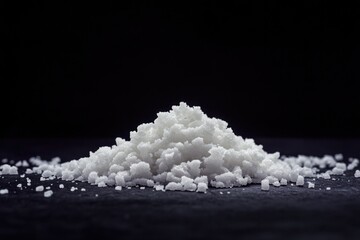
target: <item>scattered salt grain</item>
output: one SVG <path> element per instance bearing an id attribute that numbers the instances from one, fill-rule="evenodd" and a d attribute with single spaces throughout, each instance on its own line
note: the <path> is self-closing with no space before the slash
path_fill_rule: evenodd
<path id="1" fill-rule="evenodd" d="M 356 170 L 354 176 L 356 177 L 354 178 L 359 178 L 360 176 L 360 170 Z"/>
<path id="2" fill-rule="evenodd" d="M 274 183 L 273 181 L 273 186 L 278 187 L 280 187 L 281 183 L 279 181 L 275 181 Z"/>
<path id="3" fill-rule="evenodd" d="M 283 178 L 282 178 L 280 182 L 281 185 L 287 185 L 287 180 Z"/>
<path id="4" fill-rule="evenodd" d="M 310 182 L 308 182 L 308 188 L 314 188 L 315 186 L 315 184 Z"/>
<path id="5" fill-rule="evenodd" d="M 206 183 L 202 182 L 200 182 L 199 184 L 198 182 L 197 188 L 196 192 L 197 190 L 197 192 L 206 193 L 207 189 L 208 189 L 208 185 Z"/>
<path id="6" fill-rule="evenodd" d="M 303 186 L 304 184 L 304 177 L 300 175 L 299 175 L 296 181 L 296 185 L 299 186 Z"/>
<path id="7" fill-rule="evenodd" d="M 265 179 L 261 181 L 261 190 L 266 191 L 268 191 L 270 187 L 269 182 L 269 180 L 267 179 Z"/>
<path id="8" fill-rule="evenodd" d="M 36 192 L 40 192 L 44 191 L 44 186 L 40 185 L 41 186 L 37 186 L 35 189 Z"/>
<path id="9" fill-rule="evenodd" d="M 331 187 L 326 187 L 326 190 L 331 190 Z"/>
<path id="10" fill-rule="evenodd" d="M 8 189 L 0 189 L 0 195 L 7 194 L 9 193 Z"/>
<path id="11" fill-rule="evenodd" d="M 46 191 L 44 193 L 44 197 L 46 197 L 47 198 L 52 196 L 53 195 L 53 191 L 51 190 Z"/>
<path id="12" fill-rule="evenodd" d="M 59 188 L 62 189 L 64 188 L 64 184 L 59 184 Z"/>
<path id="13" fill-rule="evenodd" d="M 86 189 L 85 188 L 81 188 L 81 191 L 86 191 Z"/>
<path id="14" fill-rule="evenodd" d="M 117 186 L 116 185 L 115 190 L 120 191 L 122 190 L 122 186 Z"/>
<path id="15" fill-rule="evenodd" d="M 18 184 L 17 185 L 18 188 L 22 188 L 22 184 L 20 183 Z"/>

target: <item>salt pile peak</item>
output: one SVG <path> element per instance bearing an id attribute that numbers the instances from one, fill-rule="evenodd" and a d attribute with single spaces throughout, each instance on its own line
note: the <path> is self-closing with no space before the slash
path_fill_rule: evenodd
<path id="1" fill-rule="evenodd" d="M 90 156 L 60 164 L 51 164 L 43 163 L 34 170 L 40 173 L 60 177 L 65 180 L 79 180 L 102 186 L 130 186 L 139 185 L 151 187 L 155 185 L 165 185 L 166 190 L 206 191 L 209 185 L 220 188 L 246 185 L 252 182 L 259 182 L 267 177 L 271 183 L 283 179 L 296 180 L 298 175 L 313 176 L 313 171 L 307 167 L 294 166 L 279 159 L 279 153 L 270 154 L 264 151 L 261 145 L 256 145 L 253 139 L 245 139 L 235 134 L 225 121 L 215 118 L 210 118 L 198 107 L 190 107 L 182 101 L 179 106 L 173 106 L 171 111 L 158 113 L 154 122 L 139 125 L 136 131 L 130 132 L 130 141 L 119 138 L 116 139 L 116 144 L 111 147 L 100 147 L 96 152 L 90 152 Z"/>

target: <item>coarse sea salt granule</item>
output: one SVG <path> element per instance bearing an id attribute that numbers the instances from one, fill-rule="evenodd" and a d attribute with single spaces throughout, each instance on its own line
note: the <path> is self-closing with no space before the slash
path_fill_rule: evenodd
<path id="1" fill-rule="evenodd" d="M 7 194 L 9 193 L 8 189 L 0 189 L 0 195 Z"/>
<path id="2" fill-rule="evenodd" d="M 64 188 L 64 184 L 59 184 L 59 188 L 62 189 Z"/>
<path id="3" fill-rule="evenodd" d="M 44 186 L 40 185 L 41 186 L 37 186 L 35 189 L 36 192 L 40 192 L 44 191 Z"/>
<path id="4" fill-rule="evenodd" d="M 44 197 L 46 197 L 47 198 L 52 196 L 53 195 L 53 191 L 52 190 L 48 190 L 44 192 Z"/>
<path id="5" fill-rule="evenodd" d="M 314 188 L 315 186 L 315 184 L 311 182 L 308 182 L 308 188 Z"/>
<path id="6" fill-rule="evenodd" d="M 356 170 L 354 176 L 356 177 L 354 178 L 359 178 L 360 176 L 360 170 Z"/>
<path id="7" fill-rule="evenodd" d="M 122 190 L 122 187 L 121 186 L 117 186 L 116 185 L 115 190 L 120 191 Z"/>
<path id="8" fill-rule="evenodd" d="M 297 177 L 296 184 L 298 186 L 303 186 L 304 184 L 304 177 L 300 175 Z"/>
<path id="9" fill-rule="evenodd" d="M 269 180 L 267 179 L 263 179 L 261 182 L 261 190 L 266 191 L 268 191 L 270 187 L 269 182 Z"/>
<path id="10" fill-rule="evenodd" d="M 331 190 L 331 187 L 326 187 L 326 190 Z"/>

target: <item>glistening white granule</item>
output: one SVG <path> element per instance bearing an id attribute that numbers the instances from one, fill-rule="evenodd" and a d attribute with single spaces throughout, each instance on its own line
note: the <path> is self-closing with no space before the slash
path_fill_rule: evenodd
<path id="1" fill-rule="evenodd" d="M 44 186 L 37 186 L 35 189 L 36 192 L 40 192 L 44 191 Z"/>
<path id="2" fill-rule="evenodd" d="M 261 181 L 261 190 L 266 191 L 268 191 L 270 187 L 269 182 L 269 180 L 267 179 L 265 179 Z"/>
<path id="3" fill-rule="evenodd" d="M 115 145 L 102 147 L 85 157 L 60 164 L 60 158 L 53 158 L 50 163 L 37 158 L 30 159 L 31 164 L 36 166 L 32 170 L 26 169 L 27 174 L 33 173 L 42 174 L 42 180 L 50 180 L 56 177 L 68 181 L 85 181 L 99 187 L 111 186 L 131 188 L 132 186 L 151 187 L 158 191 L 180 191 L 205 192 L 209 187 L 222 188 L 228 188 L 245 186 L 252 183 L 261 183 L 261 190 L 269 190 L 271 183 L 273 186 L 286 185 L 289 181 L 299 186 L 304 186 L 304 178 L 314 177 L 330 179 L 330 175 L 341 175 L 357 166 L 359 161 L 354 160 L 348 166 L 340 161 L 344 158 L 340 153 L 334 156 L 326 155 L 321 158 L 301 155 L 294 157 L 280 157 L 279 153 L 268 153 L 264 151 L 262 145 L 256 145 L 253 139 L 245 139 L 235 134 L 225 121 L 215 118 L 210 118 L 198 107 L 190 107 L 183 102 L 166 112 L 159 112 L 154 122 L 139 125 L 136 131 L 131 131 L 129 141 L 117 137 Z M 3 174 L 17 173 L 17 168 L 4 163 L 0 168 Z M 74 191 L 78 188 L 72 187 L 69 191 Z"/>
<path id="4" fill-rule="evenodd" d="M 45 198 L 50 197 L 53 195 L 53 191 L 52 190 L 48 190 L 44 192 L 44 197 L 47 197 Z"/>
<path id="5" fill-rule="evenodd" d="M 9 193 L 8 189 L 0 189 L 0 195 L 7 194 Z"/>
<path id="6" fill-rule="evenodd" d="M 356 177 L 354 178 L 359 178 L 360 176 L 360 171 L 358 170 L 356 170 L 354 176 Z"/>

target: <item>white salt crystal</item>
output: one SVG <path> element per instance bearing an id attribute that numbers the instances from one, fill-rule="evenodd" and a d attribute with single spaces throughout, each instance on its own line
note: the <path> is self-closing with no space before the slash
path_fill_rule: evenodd
<path id="1" fill-rule="evenodd" d="M 164 191 L 165 189 L 164 190 L 164 185 L 156 185 L 154 186 L 156 191 Z"/>
<path id="2" fill-rule="evenodd" d="M 326 187 L 326 190 L 331 190 L 331 187 Z"/>
<path id="3" fill-rule="evenodd" d="M 22 184 L 20 183 L 18 184 L 17 185 L 18 188 L 22 188 Z"/>
<path id="4" fill-rule="evenodd" d="M 269 182 L 269 180 L 267 179 L 263 179 L 261 182 L 261 190 L 266 191 L 268 191 L 270 187 Z"/>
<path id="5" fill-rule="evenodd" d="M 48 186 L 44 189 L 48 189 L 47 190 L 51 188 L 52 187 Z"/>
<path id="6" fill-rule="evenodd" d="M 336 160 L 339 160 L 337 161 L 343 160 L 343 155 L 341 154 L 337 154 L 334 156 Z"/>
<path id="7" fill-rule="evenodd" d="M 360 170 L 356 170 L 354 176 L 356 177 L 354 178 L 359 178 L 360 176 Z"/>
<path id="8" fill-rule="evenodd" d="M 359 164 L 359 160 L 354 158 L 352 158 L 348 160 L 351 162 L 347 167 L 347 170 L 352 170 L 356 168 Z"/>
<path id="9" fill-rule="evenodd" d="M 323 172 L 322 177 L 325 179 L 330 179 L 331 178 L 328 172 L 324 173 Z"/>
<path id="10" fill-rule="evenodd" d="M 47 198 L 52 196 L 53 195 L 53 191 L 51 190 L 46 191 L 44 193 L 44 197 L 46 197 Z"/>
<path id="11" fill-rule="evenodd" d="M 9 170 L 9 174 L 12 175 L 17 175 L 18 173 L 18 168 L 16 166 L 12 166 Z"/>
<path id="12" fill-rule="evenodd" d="M 86 189 L 85 188 L 81 188 L 81 191 L 86 191 Z"/>
<path id="13" fill-rule="evenodd" d="M 42 177 L 47 178 L 51 177 L 53 174 L 50 170 L 46 170 L 42 173 Z"/>
<path id="14" fill-rule="evenodd" d="M 117 186 L 116 185 L 115 190 L 120 191 L 122 190 L 122 186 Z"/>
<path id="15" fill-rule="evenodd" d="M 308 188 L 314 188 L 315 186 L 315 184 L 310 182 L 308 182 Z"/>
<path id="16" fill-rule="evenodd" d="M 281 185 L 287 185 L 287 180 L 283 178 L 282 178 L 280 182 Z"/>
<path id="17" fill-rule="evenodd" d="M 278 181 L 274 181 L 276 182 L 273 182 L 273 186 L 278 187 L 282 184 Z"/>
<path id="18" fill-rule="evenodd" d="M 206 192 L 208 188 L 208 187 L 207 183 L 201 182 L 199 184 L 198 182 L 197 188 L 196 192 L 197 190 L 197 192 L 206 193 Z"/>
<path id="19" fill-rule="evenodd" d="M 183 188 L 182 184 L 180 183 L 171 182 L 169 183 L 165 186 L 165 190 L 176 191 L 181 191 Z"/>
<path id="20" fill-rule="evenodd" d="M 105 182 L 102 181 L 98 183 L 97 186 L 100 187 L 106 187 L 106 186 Z"/>
<path id="21" fill-rule="evenodd" d="M 9 193 L 8 189 L 0 189 L 0 195 L 7 194 Z"/>
<path id="22" fill-rule="evenodd" d="M 41 186 L 37 186 L 35 189 L 36 192 L 40 192 L 44 191 L 44 186 L 40 185 Z"/>
<path id="23" fill-rule="evenodd" d="M 300 175 L 299 175 L 296 181 L 296 185 L 299 186 L 303 186 L 304 184 L 304 177 Z"/>
<path id="24" fill-rule="evenodd" d="M 59 184 L 59 188 L 63 189 L 64 188 L 64 184 Z"/>

